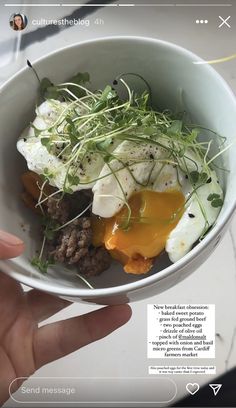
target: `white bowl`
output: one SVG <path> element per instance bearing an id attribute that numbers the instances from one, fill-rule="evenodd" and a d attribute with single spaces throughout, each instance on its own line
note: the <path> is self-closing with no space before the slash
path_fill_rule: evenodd
<path id="1" fill-rule="evenodd" d="M 1 103 L 0 108 L 0 143 L 1 159 L 0 184 L 1 188 L 0 207 L 1 215 L 0 228 L 20 236 L 26 243 L 26 252 L 17 259 L 0 262 L 1 269 L 14 278 L 27 285 L 62 297 L 74 301 L 85 301 L 100 304 L 114 304 L 134 301 L 152 296 L 169 288 L 179 282 L 199 267 L 213 251 L 225 231 L 236 206 L 236 143 L 223 156 L 224 164 L 230 171 L 221 178 L 225 193 L 225 199 L 223 207 L 215 225 L 203 240 L 194 247 L 188 254 L 175 264 L 171 264 L 165 254 L 159 257 L 157 265 L 150 275 L 135 276 L 124 273 L 121 266 L 115 265 L 99 277 L 89 280 L 97 288 L 93 290 L 86 287 L 80 279 L 60 268 L 43 275 L 30 265 L 29 260 L 34 254 L 39 230 L 36 218 L 21 202 L 20 195 L 21 190 L 20 175 L 26 168 L 26 163 L 16 149 L 16 141 L 22 131 L 34 117 L 34 110 L 38 87 L 38 83 L 31 69 L 27 66 L 18 73 L 1 87 L 0 92 Z M 236 135 L 236 101 L 232 92 L 225 82 L 212 67 L 206 64 L 193 64 L 201 59 L 190 52 L 173 44 L 148 38 L 130 37 L 113 37 L 79 43 L 55 52 L 38 60 L 33 64 L 41 78 L 48 77 L 55 83 L 63 82 L 78 72 L 89 72 L 91 79 L 91 89 L 100 89 L 113 81 L 116 76 L 125 72 L 132 72 L 142 75 L 151 86 L 154 104 L 166 108 L 174 109 L 178 106 L 180 93 L 182 89 L 182 102 L 194 121 L 225 136 L 230 144 Z M 142 83 L 138 79 L 134 85 L 137 88 L 141 87 Z"/>

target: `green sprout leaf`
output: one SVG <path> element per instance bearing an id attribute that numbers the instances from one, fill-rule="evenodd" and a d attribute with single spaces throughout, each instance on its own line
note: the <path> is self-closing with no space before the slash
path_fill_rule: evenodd
<path id="1" fill-rule="evenodd" d="M 221 199 L 220 196 L 221 195 L 214 193 L 210 194 L 209 193 L 209 197 L 208 195 L 207 200 L 211 202 L 211 206 L 215 208 L 222 207 L 223 203 L 222 197 Z"/>
<path id="2" fill-rule="evenodd" d="M 60 94 L 60 88 L 55 86 L 52 86 L 48 87 L 44 94 L 45 99 L 53 99 L 57 100 L 59 98 Z"/>
<path id="3" fill-rule="evenodd" d="M 190 173 L 190 182 L 194 184 L 196 184 L 198 182 L 199 178 L 199 172 L 197 171 L 193 171 L 191 172 Z"/>
<path id="4" fill-rule="evenodd" d="M 73 77 L 68 81 L 77 85 L 83 85 L 89 82 L 90 80 L 90 76 L 88 72 L 84 72 L 84 73 L 79 72 Z M 75 86 L 69 86 L 68 89 L 78 98 L 85 96 L 86 92 L 82 89 L 79 88 Z"/>
<path id="5" fill-rule="evenodd" d="M 53 240 L 55 237 L 55 233 L 51 228 L 50 230 L 49 228 L 45 230 L 44 233 L 45 237 L 49 240 Z"/>
<path id="6" fill-rule="evenodd" d="M 40 83 L 40 89 L 39 87 L 40 95 L 45 99 L 46 99 L 46 95 L 48 88 L 53 86 L 53 83 L 49 80 L 51 79 L 49 79 L 45 77 L 45 78 L 42 79 Z"/>
<path id="7" fill-rule="evenodd" d="M 45 237 L 49 240 L 51 240 L 55 238 L 55 229 L 59 227 L 60 225 L 56 220 L 52 219 L 49 215 L 46 215 L 41 218 L 41 222 L 43 229 L 44 227 L 44 231 L 43 233 Z"/>
<path id="8" fill-rule="evenodd" d="M 97 149 L 100 151 L 105 151 L 109 148 L 113 141 L 113 139 L 112 138 L 108 138 L 103 141 L 96 144 Z"/>
<path id="9" fill-rule="evenodd" d="M 88 72 L 86 72 L 82 73 L 80 72 L 75 75 L 75 76 L 70 79 L 70 82 L 80 85 L 80 84 L 84 84 L 89 82 L 90 80 L 90 76 Z"/>
<path id="10" fill-rule="evenodd" d="M 68 194 L 73 194 L 74 193 L 73 189 L 67 186 L 68 187 L 65 187 L 63 191 Z"/>
<path id="11" fill-rule="evenodd" d="M 191 184 L 205 184 L 207 182 L 208 178 L 208 176 L 206 172 L 199 173 L 198 171 L 192 171 L 189 176 Z"/>
<path id="12" fill-rule="evenodd" d="M 51 80 L 45 77 L 41 80 L 40 85 L 40 89 L 39 89 L 41 97 L 45 99 L 57 99 L 63 96 L 65 97 L 64 93 L 61 89 L 60 86 L 55 86 L 51 81 Z M 82 85 L 88 82 L 89 82 L 89 75 L 86 71 L 85 73 L 79 73 L 77 74 L 72 78 L 69 81 L 77 85 Z M 79 98 L 85 95 L 85 91 L 75 86 L 69 86 L 68 88 L 75 96 Z"/>
<path id="13" fill-rule="evenodd" d="M 137 95 L 134 96 L 134 101 L 137 106 L 137 108 L 141 110 L 146 111 L 148 110 L 148 103 L 150 98 L 150 94 L 146 91 L 144 91 L 142 95 L 139 96 Z"/>
<path id="14" fill-rule="evenodd" d="M 31 265 L 37 268 L 41 272 L 44 274 L 48 272 L 47 271 L 49 267 L 54 265 L 55 264 L 54 260 L 50 259 L 43 260 L 36 256 L 37 257 L 32 258 L 30 262 L 31 262 Z"/>
<path id="15" fill-rule="evenodd" d="M 50 144 L 50 138 L 48 137 L 42 137 L 40 140 L 41 144 L 46 147 Z"/>
<path id="16" fill-rule="evenodd" d="M 113 158 L 112 155 L 107 154 L 107 155 L 103 157 L 103 159 L 105 163 L 109 163 Z"/>
<path id="17" fill-rule="evenodd" d="M 72 146 L 76 145 L 78 142 L 78 133 L 77 131 L 75 122 L 68 116 L 67 117 L 66 115 L 65 120 L 68 124 L 67 129 Z"/>
<path id="18" fill-rule="evenodd" d="M 43 174 L 41 174 L 41 176 L 44 181 L 47 180 L 49 183 L 52 178 L 53 180 L 54 175 L 52 171 L 51 173 L 47 167 L 45 169 L 44 167 Z"/>
<path id="19" fill-rule="evenodd" d="M 192 129 L 191 133 L 188 134 L 186 138 L 187 142 L 191 144 L 192 142 L 193 144 L 194 140 L 195 142 L 199 134 L 199 129 L 195 128 L 193 129 Z"/>
<path id="20" fill-rule="evenodd" d="M 208 177 L 207 173 L 203 172 L 202 172 L 199 177 L 199 183 L 201 184 L 205 184 L 207 182 L 208 178 Z"/>
<path id="21" fill-rule="evenodd" d="M 110 99 L 116 98 L 117 96 L 117 92 L 112 89 L 111 86 L 107 85 L 103 91 L 101 96 L 101 100 L 106 101 Z"/>
<path id="22" fill-rule="evenodd" d="M 211 202 L 211 206 L 215 208 L 222 207 L 223 203 L 223 200 L 219 198 L 215 199 L 214 198 Z"/>
<path id="23" fill-rule="evenodd" d="M 78 176 L 74 175 L 68 174 L 67 179 L 68 183 L 72 186 L 77 186 L 80 182 L 80 178 Z"/>
<path id="24" fill-rule="evenodd" d="M 99 101 L 95 103 L 92 109 L 91 113 L 95 113 L 99 112 L 107 107 L 107 102 L 104 100 L 99 100 Z"/>
<path id="25" fill-rule="evenodd" d="M 211 193 L 213 194 L 209 194 L 209 196 L 207 198 L 208 201 L 214 201 L 212 200 L 216 199 L 220 198 L 220 195 L 215 193 Z"/>
<path id="26" fill-rule="evenodd" d="M 171 125 L 168 129 L 167 134 L 171 135 L 172 134 L 180 133 L 182 131 L 183 123 L 182 121 L 178 120 L 174 120 Z"/>
<path id="27" fill-rule="evenodd" d="M 151 136 L 156 133 L 156 128 L 153 126 L 145 126 L 143 130 L 143 133 L 148 136 Z"/>
<path id="28" fill-rule="evenodd" d="M 109 86 L 110 85 L 106 86 L 101 95 L 99 100 L 96 102 L 95 103 L 92 109 L 92 113 L 96 113 L 101 111 L 105 109 L 111 101 L 117 99 L 117 93 Z"/>

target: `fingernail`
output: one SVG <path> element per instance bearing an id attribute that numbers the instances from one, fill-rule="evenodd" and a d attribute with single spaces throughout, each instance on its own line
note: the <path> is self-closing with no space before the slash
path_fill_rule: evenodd
<path id="1" fill-rule="evenodd" d="M 0 230 L 0 242 L 4 243 L 10 246 L 15 246 L 24 244 L 23 243 L 23 241 L 17 237 L 11 234 L 4 231 Z"/>

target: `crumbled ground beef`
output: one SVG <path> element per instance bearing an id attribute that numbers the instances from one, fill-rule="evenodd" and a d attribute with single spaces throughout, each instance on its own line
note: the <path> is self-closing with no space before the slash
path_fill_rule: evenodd
<path id="1" fill-rule="evenodd" d="M 63 263 L 69 264 L 69 265 L 78 263 L 82 257 L 86 255 L 92 242 L 92 232 L 90 218 L 86 217 L 79 218 L 60 230 L 56 238 L 55 243 L 55 247 L 54 251 L 51 251 L 50 254 L 56 261 Z"/>
<path id="2" fill-rule="evenodd" d="M 87 276 L 94 276 L 99 274 L 110 266 L 111 260 L 110 255 L 105 248 L 95 248 L 92 243 L 91 211 L 90 204 L 93 198 L 92 190 L 90 189 L 75 192 L 72 194 L 64 194 L 56 193 L 55 187 L 46 186 L 44 191 L 48 198 L 42 204 L 44 215 L 48 215 L 42 223 L 42 232 L 47 239 L 46 242 L 47 258 L 68 265 L 72 265 L 77 268 L 80 273 Z M 36 173 L 30 172 L 26 172 L 22 179 L 25 191 L 21 194 L 26 205 L 37 212 L 36 204 L 39 197 L 39 191 L 37 183 L 43 184 L 43 180 Z M 76 218 L 86 207 L 87 211 L 80 218 Z M 41 210 L 38 210 L 41 216 Z"/>
<path id="3" fill-rule="evenodd" d="M 94 248 L 90 249 L 88 253 L 82 258 L 81 259 L 78 265 L 78 267 L 79 273 L 83 275 L 88 277 L 95 276 L 101 274 L 104 270 L 108 269 L 111 264 L 111 257 L 109 253 L 105 248 L 101 247 L 97 248 Z"/>
<path id="4" fill-rule="evenodd" d="M 78 272 L 85 276 L 95 276 L 100 274 L 111 265 L 111 258 L 109 253 L 104 247 L 94 248 L 92 245 L 92 236 L 91 217 L 85 216 L 77 219 L 58 231 L 52 240 L 48 242 L 48 255 L 56 261 L 68 265 L 73 265 L 78 268 Z M 75 197 L 66 196 L 61 199 L 55 196 L 48 199 L 47 204 L 47 210 L 50 217 L 61 225 L 64 224 L 75 216 Z M 84 200 L 83 196 L 81 199 L 84 205 L 85 200 L 88 200 L 89 195 L 88 194 Z M 79 195 L 77 194 L 78 209 L 80 206 Z M 76 215 L 82 209 L 80 207 L 79 211 L 77 209 Z"/>
<path id="5" fill-rule="evenodd" d="M 47 210 L 49 215 L 53 220 L 57 221 L 62 225 L 68 221 L 69 220 L 70 212 L 70 204 L 69 199 L 65 198 L 65 196 L 62 200 L 60 197 L 54 196 L 53 197 L 49 197 L 47 201 L 46 200 Z"/>

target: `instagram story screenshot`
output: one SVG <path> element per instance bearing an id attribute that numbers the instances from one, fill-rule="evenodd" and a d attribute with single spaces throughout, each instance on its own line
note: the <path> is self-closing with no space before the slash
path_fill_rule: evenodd
<path id="1" fill-rule="evenodd" d="M 236 208 L 236 0 L 48 0 L 5 1 L 0 1 L 0 406 L 6 408 L 25 407 L 236 407 L 236 220 L 234 216 Z"/>

